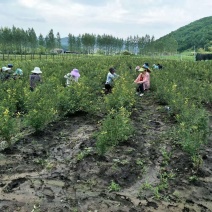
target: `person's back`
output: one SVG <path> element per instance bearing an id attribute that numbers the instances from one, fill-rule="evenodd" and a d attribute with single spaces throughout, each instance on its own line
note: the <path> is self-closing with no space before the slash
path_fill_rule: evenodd
<path id="1" fill-rule="evenodd" d="M 33 73 L 35 74 L 31 74 L 30 77 L 30 87 L 34 89 L 39 81 L 40 83 L 41 81 L 41 76 L 37 74 Z"/>
<path id="2" fill-rule="evenodd" d="M 42 73 L 42 72 L 39 67 L 35 67 L 34 70 L 30 71 L 33 73 L 29 76 L 30 86 L 30 90 L 33 91 L 34 91 L 35 88 L 39 82 L 42 82 L 42 78 L 40 74 Z"/>

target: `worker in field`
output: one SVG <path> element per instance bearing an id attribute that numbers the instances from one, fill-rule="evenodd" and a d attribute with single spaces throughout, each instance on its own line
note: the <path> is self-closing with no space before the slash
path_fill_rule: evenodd
<path id="1" fill-rule="evenodd" d="M 13 72 L 13 64 L 8 64 L 7 67 L 11 69 L 8 71 L 12 76 Z"/>
<path id="2" fill-rule="evenodd" d="M 8 66 L 7 67 L 12 69 L 13 68 L 13 64 L 8 64 Z"/>
<path id="3" fill-rule="evenodd" d="M 80 75 L 79 70 L 75 68 L 71 71 L 71 72 L 65 75 L 64 77 L 66 80 L 66 85 L 67 87 L 71 85 L 72 82 L 78 82 Z"/>
<path id="4" fill-rule="evenodd" d="M 11 77 L 11 68 L 5 66 L 1 68 L 0 77 L 0 78 L 2 81 L 9 80 Z"/>
<path id="5" fill-rule="evenodd" d="M 136 93 L 140 95 L 138 96 L 142 96 L 144 95 L 144 91 L 147 91 L 150 87 L 150 72 L 151 72 L 147 65 L 144 64 L 139 70 L 141 72 L 138 76 L 134 82 L 137 84 Z"/>
<path id="6" fill-rule="evenodd" d="M 23 76 L 23 72 L 22 69 L 18 68 L 17 68 L 15 72 L 13 74 L 13 78 L 16 79 L 21 78 Z"/>
<path id="7" fill-rule="evenodd" d="M 158 65 L 154 64 L 153 65 L 153 69 L 159 69 Z"/>
<path id="8" fill-rule="evenodd" d="M 41 76 L 42 72 L 39 67 L 35 67 L 34 70 L 31 71 L 32 74 L 29 76 L 30 84 L 30 90 L 33 91 L 34 91 L 34 90 L 37 85 L 38 84 L 42 82 L 42 78 Z"/>
<path id="9" fill-rule="evenodd" d="M 162 69 L 163 68 L 162 65 L 158 63 L 159 64 L 153 64 L 153 69 Z"/>
<path id="10" fill-rule="evenodd" d="M 119 78 L 119 75 L 115 73 L 115 69 L 112 67 L 108 69 L 110 70 L 109 71 L 106 78 L 105 87 L 105 94 L 111 93 L 112 92 L 112 88 L 114 83 L 114 81 L 118 76 Z"/>
<path id="11" fill-rule="evenodd" d="M 142 67 L 143 70 L 146 78 L 144 84 L 144 91 L 146 91 L 150 89 L 150 75 L 151 71 L 147 65 L 145 63 Z"/>

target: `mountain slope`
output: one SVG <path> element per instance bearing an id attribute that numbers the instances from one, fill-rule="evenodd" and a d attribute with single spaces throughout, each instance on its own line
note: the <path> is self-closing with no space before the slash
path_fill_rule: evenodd
<path id="1" fill-rule="evenodd" d="M 180 28 L 175 31 L 172 32 L 165 36 L 160 38 L 160 42 L 161 41 L 168 36 L 172 36 L 178 43 L 178 51 L 182 51 L 193 48 L 206 48 L 206 49 L 211 46 L 212 46 L 212 16 L 210 16 L 198 20 L 191 23 Z"/>

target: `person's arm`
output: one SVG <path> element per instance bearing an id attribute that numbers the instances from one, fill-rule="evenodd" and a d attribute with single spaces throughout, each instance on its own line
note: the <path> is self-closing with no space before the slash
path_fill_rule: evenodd
<path id="1" fill-rule="evenodd" d="M 64 76 L 64 78 L 67 78 L 65 79 L 69 78 L 69 73 Z"/>
<path id="2" fill-rule="evenodd" d="M 134 82 L 138 84 L 142 84 L 143 82 L 143 80 L 140 80 L 141 78 L 142 73 L 141 75 L 140 73 Z M 142 77 L 142 79 L 143 79 L 143 78 Z"/>
<path id="3" fill-rule="evenodd" d="M 119 75 L 115 73 L 113 74 L 114 76 L 114 78 L 116 78 L 120 76 L 121 75 Z"/>

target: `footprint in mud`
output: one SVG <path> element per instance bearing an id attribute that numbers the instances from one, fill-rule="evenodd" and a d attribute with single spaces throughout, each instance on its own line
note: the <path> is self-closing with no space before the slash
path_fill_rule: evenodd
<path id="1" fill-rule="evenodd" d="M 158 128 L 162 127 L 164 124 L 162 122 L 153 120 L 149 120 L 149 124 L 153 127 L 157 129 Z"/>
<path id="2" fill-rule="evenodd" d="M 54 193 L 52 189 L 48 187 L 45 187 L 42 192 L 46 197 L 48 201 L 53 201 L 53 200 L 55 197 Z"/>
<path id="3" fill-rule="evenodd" d="M 9 184 L 8 182 L 7 186 L 2 190 L 6 193 L 9 193 L 13 191 L 14 189 L 18 188 L 20 184 L 24 183 L 27 179 L 25 178 L 19 178 L 17 179 L 12 180 Z"/>

